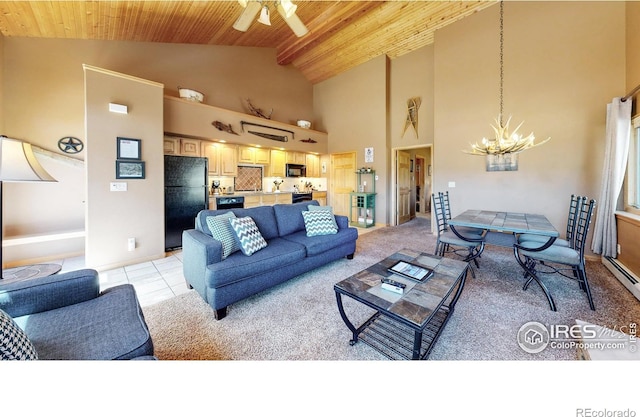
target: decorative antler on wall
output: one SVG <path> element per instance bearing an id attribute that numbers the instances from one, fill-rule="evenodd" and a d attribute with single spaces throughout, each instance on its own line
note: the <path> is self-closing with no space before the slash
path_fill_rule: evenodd
<path id="1" fill-rule="evenodd" d="M 255 116 L 267 119 L 271 119 L 271 116 L 273 112 L 273 107 L 271 110 L 269 114 L 270 115 L 265 115 L 262 111 L 262 110 L 253 106 L 249 99 L 246 99 L 249 109 L 250 112 Z"/>

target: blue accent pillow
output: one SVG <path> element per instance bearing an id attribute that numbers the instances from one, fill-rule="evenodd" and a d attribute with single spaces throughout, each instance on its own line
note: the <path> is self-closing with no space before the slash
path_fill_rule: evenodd
<path id="1" fill-rule="evenodd" d="M 330 206 L 321 206 L 309 205 L 308 207 L 308 211 L 326 211 L 330 213 L 331 214 L 331 218 L 336 229 L 338 229 L 338 227 L 337 223 L 333 214 L 332 207 Z"/>
<path id="2" fill-rule="evenodd" d="M 5 311 L 0 310 L 0 360 L 31 360 L 38 359 L 37 353 L 33 345 L 24 332 Z"/>
<path id="3" fill-rule="evenodd" d="M 321 210 L 319 211 L 303 211 L 302 214 L 305 223 L 306 235 L 310 237 L 316 236 L 336 234 L 338 231 L 333 214 L 325 210 Z"/>
<path id="4" fill-rule="evenodd" d="M 243 217 L 239 218 L 230 218 L 229 221 L 231 226 L 235 233 L 236 238 L 239 245 L 240 249 L 245 255 L 250 256 L 256 252 L 266 247 L 267 243 L 260 232 L 254 221 L 251 217 Z"/>
<path id="5" fill-rule="evenodd" d="M 236 239 L 235 233 L 230 224 L 229 219 L 236 218 L 235 214 L 230 211 L 223 214 L 212 216 L 208 216 L 206 219 L 207 225 L 211 232 L 213 238 L 221 242 L 223 250 L 222 259 L 226 259 L 231 254 L 241 249 Z"/>

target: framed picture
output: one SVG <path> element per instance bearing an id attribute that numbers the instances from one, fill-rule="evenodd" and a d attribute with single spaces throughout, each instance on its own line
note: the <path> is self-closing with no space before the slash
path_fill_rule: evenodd
<path id="1" fill-rule="evenodd" d="M 117 137 L 117 159 L 136 160 L 141 160 L 141 140 L 121 137 Z"/>
<path id="2" fill-rule="evenodd" d="M 145 163 L 142 161 L 116 161 L 116 179 L 145 179 Z"/>

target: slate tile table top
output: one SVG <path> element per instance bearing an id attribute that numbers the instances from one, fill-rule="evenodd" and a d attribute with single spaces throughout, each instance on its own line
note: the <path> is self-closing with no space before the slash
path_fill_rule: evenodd
<path id="1" fill-rule="evenodd" d="M 343 320 L 352 333 L 351 345 L 355 344 L 360 340 L 376 349 L 390 359 L 426 359 L 452 312 L 456 303 L 462 292 L 468 269 L 468 262 L 432 255 L 409 249 L 404 249 L 334 285 L 339 310 Z M 421 282 L 399 276 L 387 270 L 399 260 L 421 265 L 434 270 L 434 275 Z M 373 309 L 376 313 L 357 328 L 348 318 L 344 308 L 342 296 L 348 297 Z M 381 280 L 384 276 L 407 285 L 402 295 L 381 288 Z"/>

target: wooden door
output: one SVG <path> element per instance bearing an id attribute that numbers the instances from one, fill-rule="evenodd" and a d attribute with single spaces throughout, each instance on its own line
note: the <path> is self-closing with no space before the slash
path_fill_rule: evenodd
<path id="1" fill-rule="evenodd" d="M 410 173 L 411 155 L 409 152 L 398 150 L 396 156 L 396 172 L 397 176 L 396 189 L 397 191 L 396 196 L 397 206 L 396 210 L 397 214 L 397 225 L 407 222 L 411 219 L 411 171 Z"/>
<path id="2" fill-rule="evenodd" d="M 350 193 L 356 190 L 356 152 L 347 153 L 332 154 L 330 158 L 331 164 L 330 192 L 329 196 L 331 205 L 335 214 L 350 216 Z"/>

